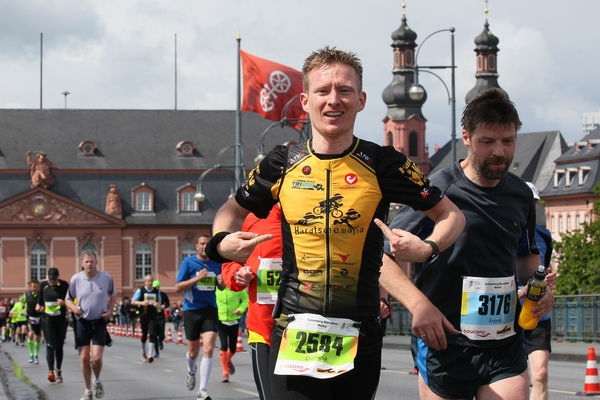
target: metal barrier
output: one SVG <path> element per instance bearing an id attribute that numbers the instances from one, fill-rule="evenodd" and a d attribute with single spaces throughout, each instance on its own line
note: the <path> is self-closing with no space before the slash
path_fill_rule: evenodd
<path id="1" fill-rule="evenodd" d="M 391 302 L 392 310 L 392 316 L 391 320 L 388 320 L 386 328 L 386 335 L 407 335 L 411 333 L 412 319 L 412 315 L 403 305 L 398 302 Z"/>
<path id="2" fill-rule="evenodd" d="M 552 340 L 561 341 L 584 342 L 600 342 L 600 295 L 580 295 L 562 296 L 555 296 L 555 305 L 551 312 L 552 332 Z M 387 322 L 386 333 L 389 335 L 407 335 L 411 333 L 412 320 L 412 316 L 404 306 L 397 302 L 392 302 L 392 320 Z"/>
<path id="3" fill-rule="evenodd" d="M 551 312 L 552 328 L 552 340 L 580 342 L 596 342 L 600 341 L 600 320 L 599 295 L 590 295 L 555 296 L 555 305 Z"/>

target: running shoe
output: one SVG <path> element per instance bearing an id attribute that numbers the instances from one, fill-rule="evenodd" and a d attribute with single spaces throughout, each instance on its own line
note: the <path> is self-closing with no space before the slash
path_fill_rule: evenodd
<path id="1" fill-rule="evenodd" d="M 142 350 L 142 359 L 145 363 L 148 360 L 146 352 Z"/>
<path id="2" fill-rule="evenodd" d="M 94 394 L 96 398 L 102 398 L 104 395 L 104 390 L 102 382 L 98 381 L 95 381 L 94 384 Z"/>
<path id="3" fill-rule="evenodd" d="M 80 400 L 93 400 L 93 396 L 92 392 L 90 392 L 86 390 L 84 393 L 84 394 Z"/>
<path id="4" fill-rule="evenodd" d="M 163 342 L 162 339 L 159 343 L 159 346 L 160 350 L 163 350 L 164 348 Z"/>
<path id="5" fill-rule="evenodd" d="M 37 365 L 38 363 L 39 365 L 39 360 L 38 356 L 34 356 L 34 358 L 33 363 Z"/>
<path id="6" fill-rule="evenodd" d="M 197 400 L 212 400 L 212 399 L 208 394 L 206 390 L 207 389 L 202 389 L 198 392 L 197 396 Z"/>
<path id="7" fill-rule="evenodd" d="M 25 342 L 21 342 L 21 347 L 24 347 L 25 346 Z"/>
<path id="8" fill-rule="evenodd" d="M 152 363 L 154 361 L 154 357 L 150 356 L 151 357 L 148 357 L 147 361 L 148 363 Z"/>
<path id="9" fill-rule="evenodd" d="M 192 374 L 188 372 L 186 375 L 186 379 L 185 382 L 187 389 L 191 391 L 192 390 L 194 389 L 196 384 L 196 379 L 195 374 L 196 373 Z"/>
<path id="10" fill-rule="evenodd" d="M 221 383 L 229 383 L 229 376 L 227 375 L 225 375 L 223 381 L 222 379 Z"/>
<path id="11" fill-rule="evenodd" d="M 228 369 L 229 375 L 231 375 L 235 374 L 235 367 L 232 363 L 231 360 L 228 364 Z"/>
<path id="12" fill-rule="evenodd" d="M 34 361 L 34 356 L 30 356 L 28 363 L 29 361 L 29 363 L 33 363 Z"/>
<path id="13" fill-rule="evenodd" d="M 58 383 L 62 383 L 63 381 L 62 375 L 62 371 L 58 370 L 57 369 L 56 378 L 56 382 Z"/>
<path id="14" fill-rule="evenodd" d="M 111 347 L 113 345 L 113 341 L 112 338 L 108 332 L 106 334 L 106 340 L 105 344 L 107 347 Z"/>
<path id="15" fill-rule="evenodd" d="M 53 370 L 50 370 L 48 374 L 48 378 L 47 376 L 48 381 L 52 383 L 56 381 L 56 378 Z"/>

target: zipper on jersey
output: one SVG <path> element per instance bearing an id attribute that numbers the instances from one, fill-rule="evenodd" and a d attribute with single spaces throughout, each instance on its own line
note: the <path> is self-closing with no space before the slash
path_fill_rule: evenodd
<path id="1" fill-rule="evenodd" d="M 325 222 L 325 227 L 326 265 L 326 277 L 325 286 L 326 284 L 324 302 L 324 317 L 329 315 L 331 300 L 331 263 L 330 240 L 330 235 L 331 201 L 331 168 L 326 168 L 326 199 Z"/>

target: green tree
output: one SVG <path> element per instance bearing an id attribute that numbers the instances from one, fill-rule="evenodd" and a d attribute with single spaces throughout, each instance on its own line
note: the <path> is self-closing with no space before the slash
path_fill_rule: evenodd
<path id="1" fill-rule="evenodd" d="M 560 242 L 554 242 L 554 251 L 557 256 L 559 275 L 557 283 L 557 294 L 565 295 L 578 294 L 580 289 L 582 294 L 589 294 L 600 293 L 600 218 L 590 223 L 582 223 L 580 229 L 563 234 Z M 596 216 L 600 215 L 600 200 L 594 202 L 593 212 Z M 593 188 L 595 194 L 600 195 L 600 183 Z"/>

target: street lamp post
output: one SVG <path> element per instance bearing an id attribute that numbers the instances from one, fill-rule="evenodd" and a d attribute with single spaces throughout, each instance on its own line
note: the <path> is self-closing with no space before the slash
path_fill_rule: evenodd
<path id="1" fill-rule="evenodd" d="M 214 166 L 204 171 L 199 177 L 196 186 L 197 190 L 193 198 L 198 202 L 205 201 L 206 197 L 202 190 L 202 184 L 204 179 L 209 173 L 213 171 L 226 170 L 233 170 L 235 174 L 240 166 L 240 164 L 236 162 L 236 164 L 232 166 L 226 165 L 221 165 L 221 158 L 226 151 L 232 148 L 236 148 L 236 153 L 239 146 L 236 144 L 230 145 L 222 149 L 218 154 L 216 158 L 216 162 Z M 240 180 L 239 184 L 237 180 L 237 176 L 234 175 L 234 188 L 232 188 L 232 194 L 240 185 L 241 187 L 241 182 L 245 181 L 245 171 L 242 166 Z"/>
<path id="2" fill-rule="evenodd" d="M 64 108 L 67 109 L 67 96 L 71 93 L 67 91 L 65 91 L 61 93 L 64 95 Z"/>
<path id="3" fill-rule="evenodd" d="M 287 112 L 293 101 L 297 99 L 300 95 L 300 93 L 289 100 L 284 107 L 281 115 L 283 116 L 281 120 L 272 124 L 263 131 L 258 140 L 257 145 L 257 155 L 254 159 L 255 164 L 258 165 L 263 160 L 266 155 L 264 147 L 265 147 L 265 143 L 264 143 L 266 135 L 271 129 L 277 126 L 284 127 L 290 123 L 303 123 L 303 128 L 299 130 L 294 127 L 299 133 L 299 142 L 310 139 L 311 133 L 309 125 L 309 119 L 295 118 L 287 118 Z"/>
<path id="4" fill-rule="evenodd" d="M 454 36 L 455 28 L 451 27 L 451 28 L 439 30 L 426 37 L 421 44 L 415 56 L 414 77 L 414 83 L 409 89 L 409 95 L 412 100 L 421 100 L 425 94 L 425 90 L 422 85 L 419 84 L 418 78 L 419 70 L 421 70 L 437 77 L 443 84 L 446 89 L 451 107 L 451 150 L 453 163 L 456 161 L 456 117 L 455 72 L 456 67 L 455 62 Z M 418 55 L 425 41 L 432 36 L 438 33 L 447 31 L 451 33 L 451 66 L 418 66 Z M 451 89 L 450 91 L 442 78 L 436 74 L 427 70 L 432 69 L 446 69 L 451 68 Z"/>

